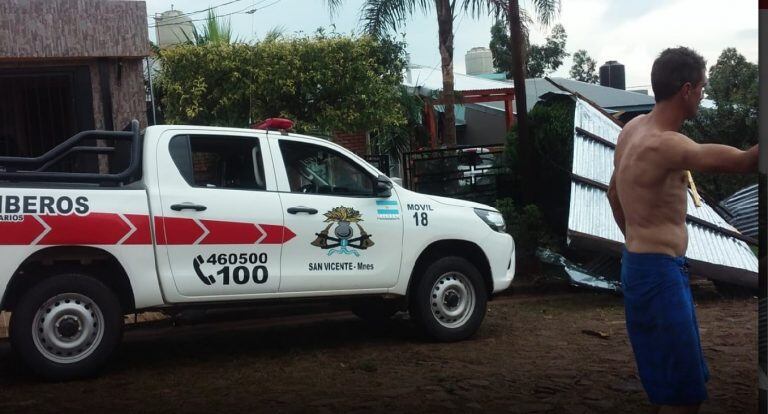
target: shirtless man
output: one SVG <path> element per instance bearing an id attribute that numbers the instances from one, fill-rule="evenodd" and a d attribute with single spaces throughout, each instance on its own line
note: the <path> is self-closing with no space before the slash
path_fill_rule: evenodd
<path id="1" fill-rule="evenodd" d="M 698 144 L 678 132 L 685 120 L 694 117 L 697 113 L 706 83 L 705 60 L 689 48 L 665 49 L 653 63 L 651 78 L 656 104 L 651 113 L 635 118 L 624 127 L 618 138 L 608 196 L 614 217 L 626 239 L 621 275 L 624 292 L 627 329 L 642 382 L 650 401 L 659 413 L 697 413 L 700 405 L 707 398 L 706 385 L 709 374 L 701 349 L 698 327 L 689 285 L 685 257 L 688 240 L 686 225 L 687 199 L 687 170 L 710 172 L 757 173 L 758 146 L 743 151 L 729 146 L 713 144 Z"/>

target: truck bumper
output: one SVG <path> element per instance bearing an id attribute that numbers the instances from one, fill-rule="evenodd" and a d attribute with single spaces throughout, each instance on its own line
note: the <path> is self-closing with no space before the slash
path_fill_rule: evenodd
<path id="1" fill-rule="evenodd" d="M 493 286 L 492 293 L 498 293 L 508 288 L 511 284 L 515 274 L 515 243 L 511 235 L 505 233 L 493 232 L 484 240 L 483 249 L 487 254 L 491 270 Z"/>

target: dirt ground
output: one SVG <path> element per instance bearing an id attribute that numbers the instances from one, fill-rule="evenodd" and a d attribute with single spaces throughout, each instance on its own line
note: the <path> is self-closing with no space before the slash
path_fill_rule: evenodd
<path id="1" fill-rule="evenodd" d="M 636 373 L 624 327 L 622 298 L 618 296 L 564 288 L 546 289 L 519 287 L 490 303 L 484 324 L 475 339 L 445 345 L 424 340 L 404 316 L 383 326 L 369 325 L 347 312 L 173 325 L 166 321 L 128 328 L 124 340 L 109 368 L 97 379 L 65 383 L 40 383 L 13 360 L 7 340 L 0 341 L 0 413 L 39 412 L 253 412 L 320 413 L 351 412 L 442 412 L 581 413 L 625 413 L 648 412 L 649 407 Z M 704 350 L 712 375 L 708 388 L 710 396 L 701 413 L 757 413 L 757 298 L 722 299 L 707 282 L 694 285 Z"/>

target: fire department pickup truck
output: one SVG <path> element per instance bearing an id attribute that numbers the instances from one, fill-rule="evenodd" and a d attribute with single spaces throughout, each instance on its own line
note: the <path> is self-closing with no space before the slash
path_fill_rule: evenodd
<path id="1" fill-rule="evenodd" d="M 278 122 L 264 124 L 264 130 L 192 126 L 151 126 L 141 133 L 136 120 L 123 131 L 87 131 L 77 134 L 45 154 L 36 158 L 0 157 L 0 308 L 11 312 L 9 331 L 12 348 L 29 367 L 43 377 L 60 380 L 92 375 L 102 368 L 121 340 L 124 315 L 145 310 L 168 311 L 195 306 L 205 309 L 238 303 L 259 304 L 299 299 L 350 300 L 356 313 L 365 318 L 385 318 L 403 310 L 430 337 L 444 342 L 469 338 L 483 322 L 488 298 L 509 286 L 514 275 L 514 244 L 497 209 L 477 203 L 420 194 L 402 188 L 355 154 L 326 140 L 271 130 Z"/>

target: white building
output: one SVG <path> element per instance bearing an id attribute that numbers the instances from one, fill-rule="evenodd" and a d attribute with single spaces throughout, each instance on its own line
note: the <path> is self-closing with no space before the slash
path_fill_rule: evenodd
<path id="1" fill-rule="evenodd" d="M 493 66 L 493 58 L 490 49 L 483 47 L 475 47 L 468 51 L 465 56 L 466 71 L 467 75 L 475 75 L 495 73 L 495 70 Z"/>
<path id="2" fill-rule="evenodd" d="M 179 10 L 169 10 L 155 16 L 155 24 L 157 43 L 160 48 L 164 48 L 173 45 L 185 42 L 189 39 L 194 39 L 193 35 L 194 31 L 194 26 L 189 16 Z"/>

